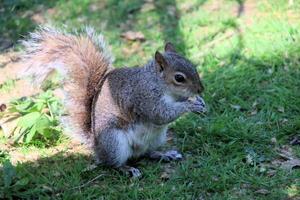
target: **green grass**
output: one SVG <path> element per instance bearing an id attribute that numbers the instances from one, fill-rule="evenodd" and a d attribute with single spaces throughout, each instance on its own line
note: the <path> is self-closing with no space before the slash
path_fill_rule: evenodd
<path id="1" fill-rule="evenodd" d="M 207 1 L 203 0 L 181 1 L 177 0 L 151 1 L 126 0 L 122 1 L 112 0 L 99 1 L 93 0 L 80 0 L 64 1 L 42 1 L 15 1 L 18 9 L 14 8 L 12 13 L 0 13 L 5 16 L 14 15 L 10 20 L 1 21 L 2 28 L 0 32 L 15 32 L 11 37 L 14 42 L 36 26 L 35 22 L 21 16 L 30 8 L 35 12 L 37 8 L 42 10 L 41 15 L 45 17 L 46 21 L 59 26 L 67 25 L 69 29 L 78 28 L 85 24 L 91 25 L 104 34 L 116 58 L 115 67 L 142 65 L 152 56 L 157 48 L 162 48 L 165 41 L 172 41 L 181 53 L 190 58 L 197 66 L 206 87 L 204 97 L 209 107 L 209 112 L 204 118 L 191 114 L 183 117 L 172 124 L 176 137 L 172 145 L 176 145 L 186 157 L 182 162 L 169 164 L 151 162 L 147 160 L 140 160 L 137 165 L 143 172 L 143 178 L 139 180 L 129 179 L 113 169 L 99 167 L 91 171 L 83 170 L 93 162 L 90 156 L 76 151 L 68 151 L 68 140 L 62 140 L 59 145 L 66 147 L 55 154 L 51 153 L 53 148 L 26 145 L 0 151 L 0 161 L 8 174 L 15 171 L 11 177 L 11 183 L 6 188 L 4 181 L 0 180 L 0 197 L 53 199 L 202 199 L 300 199 L 300 169 L 288 171 L 274 166 L 275 174 L 271 176 L 272 166 L 268 165 L 274 160 L 279 159 L 276 149 L 289 144 L 290 138 L 300 133 L 300 3 L 295 0 L 291 7 L 285 0 L 274 1 L 268 0 L 249 0 L 244 3 L 244 12 L 238 17 L 237 8 L 242 6 L 244 1 L 225 0 L 221 2 L 216 0 Z M 10 165 L 5 161 L 14 160 L 12 151 L 19 151 L 27 154 L 38 152 L 41 156 L 36 160 Z M 146 42 L 129 42 L 119 36 L 127 30 L 141 31 L 145 36 Z M 168 167 L 173 170 L 168 180 L 162 180 L 161 175 Z M 295 156 L 300 157 L 300 146 L 291 146 Z M 88 182 L 100 174 L 104 175 L 89 184 L 79 188 L 79 186 Z M 10 10 L 12 5 L 7 5 L 6 10 Z M 268 191 L 262 195 L 261 189 Z M 272 138 L 276 138 L 277 142 L 272 142 Z M 50 7 L 54 12 L 48 12 Z M 14 24 L 11 20 L 20 22 Z M 251 156 L 251 162 L 246 161 Z"/>

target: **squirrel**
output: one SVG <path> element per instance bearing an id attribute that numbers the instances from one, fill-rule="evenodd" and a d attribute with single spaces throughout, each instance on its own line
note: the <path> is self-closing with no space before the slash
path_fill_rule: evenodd
<path id="1" fill-rule="evenodd" d="M 63 104 L 68 114 L 62 117 L 62 123 L 66 128 L 71 136 L 81 136 L 80 140 L 91 146 L 94 150 L 97 163 L 101 163 L 116 168 L 137 178 L 141 174 L 140 170 L 126 164 L 129 159 L 144 156 L 154 159 L 168 161 L 182 159 L 182 154 L 175 150 L 161 152 L 156 150 L 166 142 L 168 125 L 185 113 L 189 112 L 200 113 L 205 112 L 205 104 L 200 94 L 205 90 L 194 65 L 186 58 L 179 54 L 171 43 L 166 43 L 164 53 L 156 51 L 153 58 L 143 66 L 117 68 L 113 68 L 113 58 L 105 43 L 103 36 L 98 34 L 91 28 L 87 28 L 81 33 L 72 34 L 53 28 L 41 27 L 36 31 L 31 33 L 29 39 L 23 41 L 25 51 L 22 62 L 26 69 L 23 73 L 31 75 L 37 84 L 41 84 L 54 69 L 62 75 Z"/>

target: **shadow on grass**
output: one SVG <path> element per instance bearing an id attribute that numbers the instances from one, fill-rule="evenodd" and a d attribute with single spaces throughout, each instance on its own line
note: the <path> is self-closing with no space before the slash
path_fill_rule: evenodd
<path id="1" fill-rule="evenodd" d="M 26 1 L 18 0 L 0 0 L 0 36 L 1 34 L 0 43 L 0 52 L 12 46 L 23 36 L 27 34 L 34 29 L 37 24 L 36 23 L 33 18 L 33 16 L 39 14 L 44 13 L 48 9 L 54 7 L 56 3 L 55 1 L 31 0 Z"/>

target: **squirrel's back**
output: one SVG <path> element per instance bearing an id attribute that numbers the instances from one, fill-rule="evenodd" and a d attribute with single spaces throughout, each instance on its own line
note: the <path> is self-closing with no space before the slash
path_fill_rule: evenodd
<path id="1" fill-rule="evenodd" d="M 113 69 L 112 64 L 112 57 L 106 46 L 102 35 L 97 35 L 93 29 L 87 28 L 81 34 L 70 34 L 50 28 L 41 28 L 37 31 L 30 34 L 30 39 L 23 42 L 26 52 L 23 57 L 22 61 L 26 70 L 22 74 L 32 75 L 35 83 L 40 84 L 56 69 L 62 76 L 65 110 L 69 112 L 66 116 L 61 119 L 63 123 L 70 131 L 71 136 L 89 136 L 91 129 L 91 107 L 93 98 L 99 86 L 98 85 L 107 72 Z"/>

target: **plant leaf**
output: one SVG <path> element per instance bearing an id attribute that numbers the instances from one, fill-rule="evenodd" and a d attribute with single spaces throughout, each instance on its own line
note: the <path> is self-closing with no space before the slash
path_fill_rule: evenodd
<path id="1" fill-rule="evenodd" d="M 33 126 L 41 115 L 39 112 L 31 112 L 33 113 L 29 113 L 21 117 L 18 123 L 18 127 L 19 126 L 23 128 L 29 128 Z"/>
<path id="2" fill-rule="evenodd" d="M 15 167 L 13 166 L 9 160 L 6 160 L 3 164 L 3 173 L 4 183 L 5 187 L 7 187 L 11 185 L 14 177 L 15 177 L 16 173 Z"/>
<path id="3" fill-rule="evenodd" d="M 35 135 L 37 131 L 36 126 L 37 125 L 33 125 L 30 129 L 30 130 L 26 135 L 25 143 L 27 143 L 31 142 L 32 139 Z"/>

